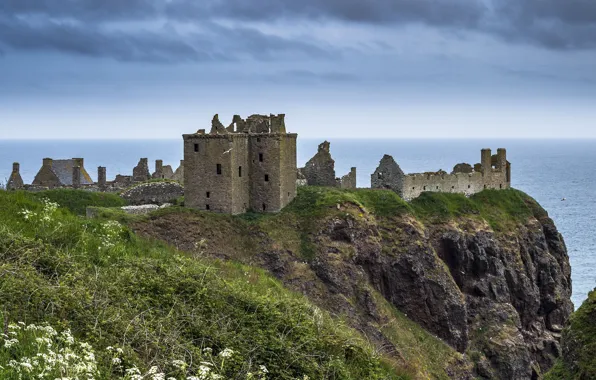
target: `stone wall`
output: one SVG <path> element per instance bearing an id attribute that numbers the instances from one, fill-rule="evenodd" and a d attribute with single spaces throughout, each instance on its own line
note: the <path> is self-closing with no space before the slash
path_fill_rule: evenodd
<path id="1" fill-rule="evenodd" d="M 46 187 L 50 189 L 61 186 L 60 180 L 52 170 L 52 164 L 53 160 L 50 158 L 44 158 L 43 161 L 42 166 L 39 171 L 36 175 L 32 183 L 35 186 Z"/>
<path id="2" fill-rule="evenodd" d="M 148 166 L 148 159 L 146 158 L 141 158 L 138 164 L 133 169 L 133 182 L 143 182 L 148 181 L 151 177 Z"/>
<path id="3" fill-rule="evenodd" d="M 403 199 L 408 200 L 414 199 L 424 192 L 436 192 L 461 193 L 469 196 L 485 189 L 509 189 L 511 184 L 510 171 L 510 164 L 506 158 L 506 149 L 499 149 L 497 155 L 492 156 L 490 148 L 481 150 L 481 163 L 474 166 L 474 169 L 481 169 L 481 171 L 474 170 L 469 172 L 472 166 L 468 164 L 457 164 L 450 175 L 443 171 L 435 173 L 420 173 L 405 175 L 401 186 L 401 190 L 396 191 Z M 373 188 L 382 186 L 374 183 L 375 177 L 374 173 L 371 179 Z"/>
<path id="4" fill-rule="evenodd" d="M 308 185 L 313 186 L 328 186 L 333 187 L 337 186 L 334 165 L 335 163 L 330 153 L 330 142 L 325 141 L 319 145 L 317 153 L 307 162 L 304 168 L 302 168 L 302 172 L 306 178 Z"/>
<path id="5" fill-rule="evenodd" d="M 180 160 L 180 164 L 179 166 L 174 173 L 172 177 L 172 179 L 182 184 L 183 186 L 184 182 L 184 160 Z"/>
<path id="6" fill-rule="evenodd" d="M 24 188 L 24 183 L 20 174 L 20 164 L 16 162 L 14 163 L 13 164 L 12 171 L 8 181 L 6 185 L 6 189 L 9 190 L 19 190 Z"/>
<path id="7" fill-rule="evenodd" d="M 126 191 L 121 194 L 121 197 L 127 200 L 132 205 L 139 205 L 152 204 L 161 205 L 175 201 L 178 198 L 184 195 L 184 189 L 177 182 L 150 182 L 137 185 Z"/>
<path id="8" fill-rule="evenodd" d="M 340 188 L 345 189 L 356 189 L 357 187 L 357 180 L 356 167 L 352 167 L 350 173 L 347 174 L 341 177 L 339 184 Z"/>
<path id="9" fill-rule="evenodd" d="M 371 176 L 371 188 L 376 189 L 389 189 L 394 191 L 402 197 L 404 196 L 404 185 L 406 176 L 400 167 L 390 155 L 384 155 L 375 171 Z"/>

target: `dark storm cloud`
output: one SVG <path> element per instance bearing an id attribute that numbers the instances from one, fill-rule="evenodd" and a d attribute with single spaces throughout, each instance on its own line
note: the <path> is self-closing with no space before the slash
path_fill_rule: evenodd
<path id="1" fill-rule="evenodd" d="M 596 1 L 590 0 L 326 0 L 69 0 L 0 0 L 0 47 L 16 50 L 50 50 L 92 56 L 103 56 L 121 60 L 152 61 L 193 61 L 237 59 L 248 57 L 265 60 L 272 60 L 284 55 L 296 54 L 309 57 L 328 57 L 338 53 L 330 48 L 306 39 L 289 39 L 266 34 L 247 26 L 223 26 L 215 24 L 213 20 L 229 20 L 235 24 L 252 21 L 267 22 L 275 21 L 290 24 L 307 20 L 323 22 L 333 20 L 349 25 L 355 23 L 362 25 L 394 25 L 412 23 L 453 30 L 483 32 L 509 41 L 525 43 L 555 49 L 596 49 Z M 143 27 L 135 26 L 143 22 L 170 23 L 174 25 L 180 22 L 202 27 L 208 31 L 202 35 L 198 32 L 177 33 L 175 28 Z M 112 27 L 114 22 L 130 26 L 116 30 Z"/>

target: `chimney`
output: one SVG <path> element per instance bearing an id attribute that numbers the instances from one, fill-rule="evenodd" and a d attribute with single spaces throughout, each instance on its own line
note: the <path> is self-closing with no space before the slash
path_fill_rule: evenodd
<path id="1" fill-rule="evenodd" d="M 72 187 L 76 189 L 80 187 L 81 183 L 81 170 L 80 166 L 73 166 L 72 171 Z"/>
<path id="2" fill-rule="evenodd" d="M 82 158 L 72 158 L 72 159 L 76 164 L 77 165 L 81 168 L 85 167 L 84 166 L 84 159 Z"/>
<path id="3" fill-rule="evenodd" d="M 98 186 L 100 190 L 105 190 L 106 186 L 106 181 L 107 183 L 106 176 L 106 167 L 100 167 L 102 166 L 98 167 Z"/>
<path id="4" fill-rule="evenodd" d="M 43 166 L 46 166 L 51 168 L 52 166 L 53 159 L 51 158 L 44 158 L 43 161 Z"/>
<path id="5" fill-rule="evenodd" d="M 20 164 L 18 162 L 14 162 L 13 165 L 12 169 L 12 173 L 15 173 L 16 174 L 20 172 Z"/>

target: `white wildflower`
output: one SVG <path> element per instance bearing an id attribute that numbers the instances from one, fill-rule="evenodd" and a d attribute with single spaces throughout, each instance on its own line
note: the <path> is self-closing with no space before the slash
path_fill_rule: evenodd
<path id="1" fill-rule="evenodd" d="M 234 353 L 234 351 L 228 348 L 225 349 L 219 353 L 219 356 L 223 358 L 227 358 L 231 357 Z"/>

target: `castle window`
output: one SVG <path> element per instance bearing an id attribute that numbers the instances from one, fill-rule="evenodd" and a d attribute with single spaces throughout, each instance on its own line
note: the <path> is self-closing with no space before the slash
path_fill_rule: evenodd
<path id="1" fill-rule="evenodd" d="M 265 211 L 266 211 L 267 207 L 267 206 L 264 202 L 262 205 L 262 210 Z"/>
<path id="2" fill-rule="evenodd" d="M 415 190 L 415 187 L 412 187 L 412 190 Z"/>
<path id="3" fill-rule="evenodd" d="M 268 182 L 269 180 L 269 175 L 267 174 L 265 174 L 264 178 L 265 182 Z"/>
<path id="4" fill-rule="evenodd" d="M 259 153 L 259 162 L 263 162 L 264 158 L 263 153 Z"/>
<path id="5" fill-rule="evenodd" d="M 456 188 L 454 187 L 456 186 L 452 186 L 452 189 Z"/>
<path id="6" fill-rule="evenodd" d="M 500 189 L 502 189 L 502 184 L 498 185 L 500 186 Z"/>
<path id="7" fill-rule="evenodd" d="M 210 198 L 210 192 L 206 192 L 206 198 Z"/>
<path id="8" fill-rule="evenodd" d="M 242 168 L 243 167 L 239 166 L 238 171 L 239 177 L 242 177 Z"/>
<path id="9" fill-rule="evenodd" d="M 468 189 L 472 188 L 471 187 L 471 185 L 468 185 Z"/>
<path id="10" fill-rule="evenodd" d="M 257 142 L 261 142 L 261 138 L 259 137 L 257 137 Z"/>
<path id="11" fill-rule="evenodd" d="M 487 187 L 487 185 L 484 185 L 484 189 L 488 188 Z"/>
<path id="12" fill-rule="evenodd" d="M 426 190 L 426 186 L 425 187 L 424 185 L 423 190 Z"/>
<path id="13" fill-rule="evenodd" d="M 437 191 L 439 188 L 439 186 L 436 186 Z"/>
<path id="14" fill-rule="evenodd" d="M 194 152 L 199 152 L 199 145 L 200 144 L 196 143 L 194 145 Z"/>
<path id="15" fill-rule="evenodd" d="M 206 204 L 205 208 L 207 209 L 205 210 L 210 210 L 210 205 L 208 204 Z"/>
<path id="16" fill-rule="evenodd" d="M 217 164 L 216 167 L 216 171 L 218 175 L 221 175 L 222 173 L 222 169 L 221 164 Z"/>

